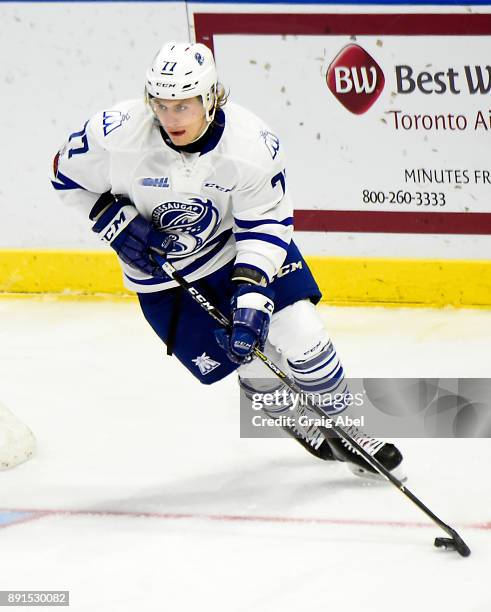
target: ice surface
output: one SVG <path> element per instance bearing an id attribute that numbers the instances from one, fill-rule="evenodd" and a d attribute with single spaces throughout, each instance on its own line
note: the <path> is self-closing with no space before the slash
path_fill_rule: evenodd
<path id="1" fill-rule="evenodd" d="M 487 469 L 491 462 L 490 440 L 401 440 L 409 487 L 445 521 L 457 527 L 474 552 L 468 560 L 433 548 L 433 537 L 444 534 L 392 486 L 355 479 L 343 466 L 318 462 L 290 440 L 248 440 L 239 438 L 238 391 L 234 375 L 210 388 L 199 385 L 175 360 L 165 356 L 165 349 L 141 317 L 136 303 L 65 302 L 40 300 L 0 300 L 0 399 L 34 430 L 38 444 L 35 459 L 0 475 L 0 563 L 1 589 L 62 589 L 71 591 L 70 609 L 78 612 L 175 611 L 287 612 L 322 609 L 334 612 L 440 610 L 466 612 L 490 612 L 491 597 L 487 583 L 491 559 L 491 494 Z M 339 308 L 322 308 L 323 317 L 350 376 L 490 377 L 491 311 Z"/>

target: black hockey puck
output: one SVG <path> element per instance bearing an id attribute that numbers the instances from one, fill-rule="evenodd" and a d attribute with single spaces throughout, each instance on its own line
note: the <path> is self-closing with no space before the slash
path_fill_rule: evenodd
<path id="1" fill-rule="evenodd" d="M 434 543 L 435 547 L 442 548 L 442 547 L 446 549 L 447 550 L 456 550 L 456 545 L 455 541 L 451 538 L 436 537 Z"/>

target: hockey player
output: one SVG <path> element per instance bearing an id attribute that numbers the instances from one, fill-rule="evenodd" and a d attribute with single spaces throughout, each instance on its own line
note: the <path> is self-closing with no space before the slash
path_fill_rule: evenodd
<path id="1" fill-rule="evenodd" d="M 225 101 L 227 97 L 218 79 L 212 52 L 203 44 L 167 43 L 160 49 L 147 72 L 144 98 L 123 102 L 97 114 L 75 131 L 55 157 L 53 185 L 67 205 L 78 207 L 92 225 L 92 230 L 118 253 L 126 287 L 136 292 L 145 318 L 173 354 L 204 384 L 211 384 L 237 370 L 241 387 L 249 395 L 279 390 L 281 381 L 269 378 L 264 366 L 251 358 L 257 346 L 292 376 L 301 388 L 320 397 L 344 396 L 346 389 L 343 370 L 334 347 L 314 306 L 322 296 L 309 268 L 292 239 L 294 210 L 288 193 L 282 144 L 274 132 L 249 110 Z M 375 472 L 348 444 L 338 439 L 326 440 L 316 428 L 290 427 L 290 431 L 309 451 L 323 459 L 346 461 L 355 473 L 366 474 Z M 232 329 L 216 331 L 216 323 L 159 267 L 159 258 L 167 257 L 188 281 L 196 282 L 220 310 L 230 314 Z M 372 438 L 352 427 L 349 433 L 390 471 L 398 467 L 403 457 L 394 445 Z M 331 416 L 347 407 L 338 401 L 335 405 L 323 401 L 323 410 Z M 290 409 L 283 405 L 268 409 L 268 414 L 278 414 Z"/>

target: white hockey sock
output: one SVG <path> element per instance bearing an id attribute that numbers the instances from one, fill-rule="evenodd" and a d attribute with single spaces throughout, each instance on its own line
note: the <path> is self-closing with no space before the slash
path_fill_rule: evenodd
<path id="1" fill-rule="evenodd" d="M 349 389 L 344 377 L 344 371 L 332 342 L 328 340 L 313 356 L 306 359 L 289 359 L 288 363 L 295 381 L 316 405 L 324 412 L 330 416 L 342 412 L 350 405 L 344 400 Z"/>

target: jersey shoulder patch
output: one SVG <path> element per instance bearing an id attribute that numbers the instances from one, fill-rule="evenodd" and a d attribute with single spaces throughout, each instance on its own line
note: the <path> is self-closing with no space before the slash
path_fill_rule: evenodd
<path id="1" fill-rule="evenodd" d="M 259 133 L 265 145 L 273 160 L 277 157 L 280 149 L 280 142 L 278 137 L 272 132 L 265 128 L 261 129 Z"/>
<path id="2" fill-rule="evenodd" d="M 102 128 L 104 137 L 106 137 L 114 131 L 123 126 L 123 122 L 130 120 L 130 113 L 120 110 L 106 110 L 102 112 Z"/>
<path id="3" fill-rule="evenodd" d="M 230 144 L 237 156 L 249 161 L 254 165 L 265 165 L 266 167 L 275 166 L 281 156 L 281 147 L 279 137 L 256 115 L 247 109 L 235 104 L 230 104 L 230 121 L 228 125 L 231 125 L 230 136 Z"/>
<path id="4" fill-rule="evenodd" d="M 152 116 L 150 111 L 143 101 L 137 99 L 117 104 L 111 108 L 103 110 L 98 113 L 91 118 L 90 123 L 91 130 L 101 145 L 105 148 L 110 148 L 110 144 L 116 144 L 121 147 L 133 141 L 136 133 L 140 132 L 143 126 L 152 121 Z"/>

